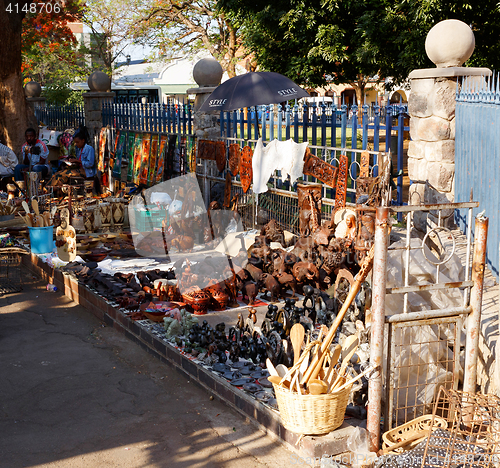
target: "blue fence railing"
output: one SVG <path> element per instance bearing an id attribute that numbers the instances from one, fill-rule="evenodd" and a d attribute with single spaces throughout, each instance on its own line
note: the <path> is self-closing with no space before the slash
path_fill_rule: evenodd
<path id="1" fill-rule="evenodd" d="M 63 131 L 67 129 L 76 129 L 81 125 L 85 125 L 85 115 L 84 106 L 72 105 L 63 106 L 51 105 L 40 107 L 35 107 L 35 115 L 39 124 L 54 128 L 59 131 Z"/>
<path id="2" fill-rule="evenodd" d="M 263 141 L 292 139 L 297 143 L 308 141 L 311 146 L 332 147 L 391 152 L 397 158 L 392 172 L 397 176 L 396 204 L 400 205 L 404 204 L 403 195 L 403 173 L 405 166 L 404 140 L 409 138 L 409 118 L 407 106 L 400 104 L 389 105 L 384 107 L 372 106 L 343 105 L 339 107 L 325 103 L 308 105 L 304 104 L 292 106 L 271 105 L 261 106 L 227 112 L 220 112 L 221 138 L 237 138 L 243 140 L 256 140 L 261 137 Z M 359 154 L 352 153 L 352 158 L 359 158 Z M 311 152 L 316 153 L 314 148 Z"/>
<path id="3" fill-rule="evenodd" d="M 485 210 L 485 214 L 489 219 L 487 250 L 487 265 L 498 278 L 499 273 L 500 197 L 500 89 L 497 75 L 488 78 L 474 77 L 466 78 L 456 96 L 456 109 L 455 118 L 456 126 L 455 149 L 455 201 L 469 201 L 472 190 L 474 200 L 480 203 L 479 211 Z M 456 211 L 457 224 L 465 231 L 468 222 L 467 215 L 467 210 Z"/>
<path id="4" fill-rule="evenodd" d="M 125 129 L 138 131 L 190 135 L 192 134 L 193 118 L 191 104 L 170 104 L 148 103 L 104 103 L 102 108 L 103 120 L 104 126 L 109 126 L 116 129 Z"/>

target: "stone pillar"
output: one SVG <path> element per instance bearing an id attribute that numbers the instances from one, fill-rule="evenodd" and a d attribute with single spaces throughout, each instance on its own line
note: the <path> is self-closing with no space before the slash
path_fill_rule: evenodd
<path id="1" fill-rule="evenodd" d="M 456 93 L 465 76 L 478 76 L 478 78 L 491 75 L 491 70 L 484 68 L 474 68 L 461 66 L 472 54 L 475 42 L 472 30 L 463 22 L 456 20 L 446 20 L 437 24 L 430 30 L 425 43 L 427 55 L 436 64 L 436 68 L 414 70 L 410 74 L 411 91 L 408 102 L 410 118 L 410 133 L 411 139 L 408 151 L 408 173 L 411 181 L 409 203 L 413 205 L 421 204 L 454 202 L 455 146 L 455 121 Z M 436 225 L 437 218 L 433 214 L 415 213 L 415 226 L 423 232 Z M 449 210 L 443 221 L 445 226 L 453 225 L 453 211 Z"/>
<path id="2" fill-rule="evenodd" d="M 96 150 L 98 147 L 99 135 L 100 131 L 103 126 L 102 105 L 107 102 L 112 102 L 115 95 L 115 93 L 111 92 L 111 79 L 103 72 L 98 71 L 92 73 L 88 79 L 88 83 L 90 91 L 83 94 L 86 125 L 88 130 L 91 144 L 92 144 Z"/>
<path id="3" fill-rule="evenodd" d="M 193 118 L 193 129 L 195 136 L 199 139 L 218 139 L 220 136 L 220 126 L 218 122 L 219 112 L 203 113 L 198 111 L 201 106 L 220 83 L 223 74 L 223 70 L 220 64 L 214 59 L 206 58 L 197 62 L 193 69 L 193 77 L 199 87 L 188 89 L 187 94 L 196 94 Z"/>
<path id="4" fill-rule="evenodd" d="M 217 111 L 208 113 L 199 111 L 201 106 L 220 83 L 223 74 L 223 70 L 219 62 L 211 58 L 205 58 L 197 62 L 193 69 L 193 78 L 200 87 L 188 89 L 187 94 L 196 94 L 193 118 L 193 132 L 197 139 L 217 140 L 220 136 L 220 125 L 218 121 L 220 113 Z M 207 208 L 212 198 L 212 188 L 210 180 L 206 177 L 202 177 L 201 188 L 203 192 L 203 197 Z M 205 176 L 209 174 L 212 165 L 214 165 L 214 161 L 203 160 Z M 223 184 L 216 184 L 215 189 L 223 193 Z"/>

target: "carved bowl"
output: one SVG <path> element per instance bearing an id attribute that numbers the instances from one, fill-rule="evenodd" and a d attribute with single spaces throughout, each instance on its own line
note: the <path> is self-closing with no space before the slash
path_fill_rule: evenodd
<path id="1" fill-rule="evenodd" d="M 225 293 L 219 289 L 215 288 L 211 288 L 207 291 L 212 297 L 212 303 L 215 310 L 225 310 L 228 304 L 229 300 L 229 296 Z"/>
<path id="2" fill-rule="evenodd" d="M 212 299 L 211 295 L 204 291 L 201 290 L 197 291 L 193 291 L 182 294 L 182 300 L 188 304 L 193 310 L 195 315 L 201 315 L 206 314 L 208 308 L 210 304 Z"/>

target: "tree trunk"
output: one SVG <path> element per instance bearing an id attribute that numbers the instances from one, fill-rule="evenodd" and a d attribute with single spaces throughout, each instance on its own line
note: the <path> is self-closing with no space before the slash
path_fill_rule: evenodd
<path id="1" fill-rule="evenodd" d="M 24 134 L 28 124 L 28 108 L 25 97 L 21 73 L 22 58 L 21 53 L 21 34 L 23 13 L 5 11 L 9 4 L 8 0 L 4 0 L 0 9 L 0 29 L 2 33 L 2 40 L 0 44 L 0 137 L 6 145 L 12 148 L 16 154 L 19 154 L 24 140 Z M 20 12 L 27 1 L 17 3 Z"/>

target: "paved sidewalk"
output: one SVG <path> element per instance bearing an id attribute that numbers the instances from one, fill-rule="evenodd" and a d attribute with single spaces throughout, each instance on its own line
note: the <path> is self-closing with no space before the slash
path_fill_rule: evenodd
<path id="1" fill-rule="evenodd" d="M 210 397 L 206 391 L 197 387 L 110 328 L 104 327 L 93 315 L 61 294 L 47 292 L 41 282 L 33 281 L 20 293 L 0 297 L 0 354 L 2 361 L 2 375 L 0 381 L 0 464 L 3 468 L 34 467 L 114 467 L 282 467 L 301 464 L 296 457 L 230 409 Z"/>

